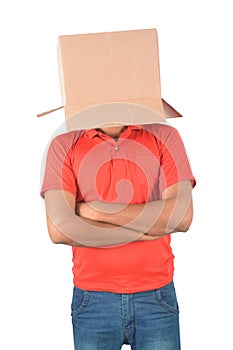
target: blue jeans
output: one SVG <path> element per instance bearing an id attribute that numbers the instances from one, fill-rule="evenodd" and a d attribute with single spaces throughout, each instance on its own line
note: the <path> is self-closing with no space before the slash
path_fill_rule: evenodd
<path id="1" fill-rule="evenodd" d="M 72 303 L 72 319 L 75 350 L 120 350 L 123 344 L 130 344 L 132 350 L 180 350 L 179 321 L 179 313 L 175 290 L 173 282 L 161 288 L 150 291 L 134 293 L 135 294 L 121 294 L 106 292 L 101 292 L 85 291 L 78 288 L 74 287 Z"/>

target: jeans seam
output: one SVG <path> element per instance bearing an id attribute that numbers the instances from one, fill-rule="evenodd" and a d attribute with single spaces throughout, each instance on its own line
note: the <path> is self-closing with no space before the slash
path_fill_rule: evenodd
<path id="1" fill-rule="evenodd" d="M 135 298 L 133 295 L 133 343 L 132 348 L 133 350 L 137 350 L 135 339 L 136 332 L 135 319 L 135 313 L 136 315 L 135 310 Z"/>
<path id="2" fill-rule="evenodd" d="M 126 340 L 126 332 L 124 320 L 124 301 L 123 294 L 121 294 L 121 320 L 123 335 L 123 340 Z"/>

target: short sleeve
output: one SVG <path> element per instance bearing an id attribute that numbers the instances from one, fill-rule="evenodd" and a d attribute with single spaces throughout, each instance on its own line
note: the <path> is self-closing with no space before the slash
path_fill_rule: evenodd
<path id="1" fill-rule="evenodd" d="M 196 184 L 196 181 L 193 175 L 184 144 L 177 130 L 173 127 L 169 127 L 164 131 L 166 132 L 161 134 L 160 142 L 161 158 L 160 186 L 160 195 L 168 187 L 178 182 L 186 180 L 191 180 L 193 188 Z"/>
<path id="2" fill-rule="evenodd" d="M 44 174 L 43 181 L 40 193 L 43 199 L 44 195 L 47 190 L 62 190 L 70 192 L 76 195 L 76 178 L 73 169 L 71 160 L 72 146 L 72 142 L 67 142 L 67 135 L 63 134 L 56 137 L 52 140 L 48 149 L 45 168 Z"/>

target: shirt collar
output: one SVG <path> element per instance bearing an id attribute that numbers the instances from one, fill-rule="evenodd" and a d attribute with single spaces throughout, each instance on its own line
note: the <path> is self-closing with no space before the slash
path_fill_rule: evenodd
<path id="1" fill-rule="evenodd" d="M 91 130 L 86 130 L 85 132 L 85 136 L 90 137 L 88 138 L 93 138 L 97 136 L 102 137 L 103 135 L 104 134 L 100 131 L 95 129 L 89 129 Z M 132 125 L 128 126 L 127 130 L 124 131 L 127 131 L 127 136 L 133 131 L 141 131 L 142 129 L 142 127 L 138 125 Z"/>

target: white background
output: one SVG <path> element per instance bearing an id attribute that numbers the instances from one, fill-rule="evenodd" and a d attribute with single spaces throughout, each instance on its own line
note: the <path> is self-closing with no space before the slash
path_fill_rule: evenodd
<path id="1" fill-rule="evenodd" d="M 0 307 L 1 329 L 0 348 L 5 350 L 12 349 L 36 350 L 47 349 L 66 350 L 73 349 L 72 332 L 70 318 L 70 305 L 72 292 L 71 251 L 69 247 L 53 245 L 48 238 L 43 203 L 39 196 L 41 163 L 44 151 L 51 137 L 64 120 L 63 110 L 38 120 L 36 114 L 61 105 L 56 53 L 57 35 L 135 29 L 157 28 L 159 37 L 162 96 L 184 114 L 184 118 L 170 122 L 181 132 L 197 182 L 194 194 L 195 217 L 189 233 L 173 235 L 173 245 L 176 258 L 175 282 L 181 311 L 182 350 L 233 349 L 232 328 L 232 274 L 232 190 L 231 185 L 232 163 L 232 102 L 232 14 L 229 1 L 197 0 L 192 2 L 183 0 L 139 1 L 119 0 L 114 2 L 108 0 L 58 1 L 41 0 L 36 2 L 27 0 L 13 1 L 8 0 L 0 9 L 0 40 L 1 152 L 1 196 Z"/>

